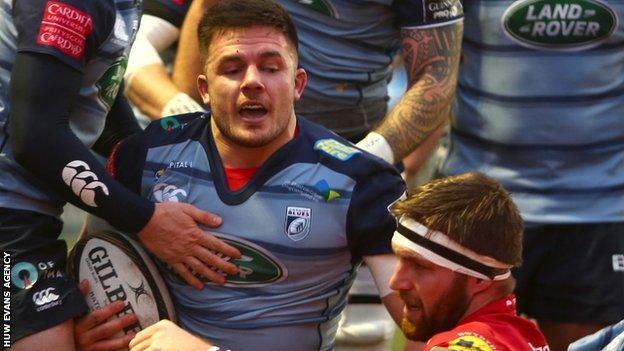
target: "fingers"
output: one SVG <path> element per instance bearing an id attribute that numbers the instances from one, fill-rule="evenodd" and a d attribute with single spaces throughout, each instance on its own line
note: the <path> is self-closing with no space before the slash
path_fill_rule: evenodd
<path id="1" fill-rule="evenodd" d="M 141 331 L 130 341 L 129 345 L 130 351 L 142 351 L 148 349 L 152 342 L 152 335 L 162 328 L 166 328 L 170 324 L 174 324 L 168 320 L 162 320 L 148 327 Z"/>
<path id="2" fill-rule="evenodd" d="M 194 276 L 186 266 L 182 263 L 177 263 L 170 266 L 175 270 L 175 272 L 190 285 L 199 290 L 203 289 L 204 285 L 198 278 Z"/>
<path id="3" fill-rule="evenodd" d="M 184 212 L 193 218 L 196 222 L 204 224 L 210 227 L 217 227 L 221 225 L 222 219 L 218 216 L 209 212 L 203 211 L 191 205 L 189 205 L 184 207 Z"/>
<path id="4" fill-rule="evenodd" d="M 144 350 L 146 345 L 149 345 L 149 338 L 151 337 L 151 333 L 152 332 L 148 331 L 149 327 L 134 335 L 136 336 L 131 340 L 130 341 L 128 347 L 129 347 L 131 351 Z"/>
<path id="5" fill-rule="evenodd" d="M 89 284 L 88 280 L 84 279 L 78 285 L 78 287 L 84 297 L 86 297 L 88 293 L 89 289 Z"/>
<path id="6" fill-rule="evenodd" d="M 75 334 L 76 342 L 80 350 L 98 351 L 115 350 L 126 347 L 134 334 L 125 335 L 112 339 L 108 339 L 121 332 L 126 328 L 137 322 L 137 317 L 132 314 L 127 314 L 120 317 L 109 320 L 108 319 L 113 316 L 124 308 L 124 304 L 121 300 L 108 305 L 100 309 L 94 311 L 76 321 L 75 326 Z"/>
<path id="7" fill-rule="evenodd" d="M 214 251 L 207 249 L 203 246 L 196 246 L 193 250 L 193 256 L 198 259 L 197 263 L 201 264 L 209 269 L 218 273 L 224 272 L 231 275 L 234 275 L 238 273 L 238 268 L 234 263 L 229 262 L 230 258 L 214 252 Z M 202 271 L 195 269 L 195 267 L 191 265 L 194 270 L 204 275 Z"/>
<path id="8" fill-rule="evenodd" d="M 97 351 L 106 351 L 123 349 L 127 348 L 129 343 L 134 336 L 134 332 L 119 338 L 101 341 L 91 347 L 87 349 L 82 349 L 80 350 Z"/>
<path id="9" fill-rule="evenodd" d="M 192 274 L 198 274 L 206 278 L 216 284 L 225 284 L 225 279 L 224 274 L 215 267 L 213 267 L 211 263 L 205 263 L 194 257 L 190 257 L 185 260 L 187 268 L 189 268 Z M 213 254 L 209 252 L 209 254 L 213 261 L 219 260 L 220 262 L 225 263 L 219 259 Z M 208 250 L 202 249 L 206 251 Z"/>
<path id="10" fill-rule="evenodd" d="M 151 345 L 150 340 L 149 338 L 148 338 L 136 343 L 134 343 L 134 339 L 130 341 L 130 351 L 142 351 L 147 350 L 150 345 Z"/>
<path id="11" fill-rule="evenodd" d="M 132 314 L 128 314 L 122 316 L 118 318 L 115 318 L 101 325 L 100 325 L 84 334 L 92 340 L 100 340 L 109 338 L 122 331 L 126 328 L 137 322 L 137 317 Z"/>
<path id="12" fill-rule="evenodd" d="M 123 301 L 116 301 L 112 303 L 94 311 L 79 319 L 76 325 L 75 330 L 78 332 L 85 332 L 107 321 L 111 317 L 122 310 L 124 307 Z"/>
<path id="13" fill-rule="evenodd" d="M 229 257 L 236 258 L 240 258 L 241 256 L 240 251 L 232 246 L 227 244 L 212 234 L 208 232 L 203 232 L 203 234 L 200 238 L 200 245 L 210 250 L 222 253 Z M 224 269 L 227 265 L 218 268 L 225 270 L 223 271 L 229 272 L 228 270 Z M 235 274 L 238 272 L 236 271 L 230 273 Z"/>

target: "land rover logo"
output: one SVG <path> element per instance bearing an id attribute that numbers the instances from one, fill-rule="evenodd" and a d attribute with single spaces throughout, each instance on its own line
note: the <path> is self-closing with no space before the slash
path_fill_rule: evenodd
<path id="1" fill-rule="evenodd" d="M 513 3 L 504 13 L 502 19 L 502 24 L 504 31 L 511 39 L 524 46 L 536 49 L 568 51 L 589 49 L 607 40 L 617 26 L 618 20 L 617 16 L 613 10 L 605 4 L 597 0 L 520 0 Z"/>
<path id="2" fill-rule="evenodd" d="M 239 269 L 238 275 L 226 275 L 226 281 L 225 286 L 234 287 L 259 287 L 278 282 L 284 280 L 288 275 L 287 268 L 275 257 L 270 252 L 258 245 L 240 238 L 218 233 L 216 236 L 226 243 L 238 249 L 241 254 L 241 258 L 237 259 L 226 257 L 221 254 L 220 257 L 235 264 Z M 202 276 L 197 277 L 205 283 L 211 283 L 206 278 Z M 182 278 L 175 274 L 175 278 L 182 283 Z M 163 264 L 159 259 L 158 263 Z"/>
<path id="3" fill-rule="evenodd" d="M 113 104 L 118 92 L 120 85 L 122 81 L 127 64 L 127 59 L 125 56 L 121 56 L 109 67 L 95 84 L 98 89 L 98 98 L 109 110 Z"/>
<path id="4" fill-rule="evenodd" d="M 297 0 L 299 4 L 306 6 L 315 11 L 327 16 L 334 18 L 338 18 L 337 14 L 330 1 L 324 0 Z"/>

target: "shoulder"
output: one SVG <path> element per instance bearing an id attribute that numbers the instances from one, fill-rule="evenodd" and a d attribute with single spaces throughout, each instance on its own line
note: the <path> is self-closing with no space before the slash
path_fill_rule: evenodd
<path id="1" fill-rule="evenodd" d="M 456 349 L 452 347 L 461 347 L 461 350 L 487 351 L 504 350 L 498 341 L 490 325 L 484 322 L 472 322 L 463 324 L 450 331 L 441 333 L 434 336 L 427 342 L 425 350 L 430 350 L 437 346 Z"/>
<path id="2" fill-rule="evenodd" d="M 201 135 L 201 131 L 205 128 L 207 119 L 202 113 L 192 113 L 166 117 L 153 121 L 142 131 L 132 135 L 123 140 L 117 148 L 116 153 L 116 158 L 122 162 L 125 160 L 136 161 L 134 157 L 127 157 L 130 155 L 144 155 L 149 148 L 162 147 L 169 145 L 178 144 L 186 140 L 195 139 L 199 139 Z"/>
<path id="3" fill-rule="evenodd" d="M 512 314 L 506 313 L 493 313 L 481 316 L 476 320 L 460 324 L 452 330 L 433 336 L 427 343 L 426 350 L 430 350 L 435 346 L 447 347 L 460 346 L 464 350 L 478 350 L 482 351 L 499 350 L 516 350 L 527 349 L 529 344 L 536 350 L 543 349 L 547 346 L 544 336 L 533 322 Z"/>
<path id="4" fill-rule="evenodd" d="M 209 113 L 195 112 L 190 113 L 165 117 L 151 122 L 137 137 L 144 139 L 148 147 L 155 147 L 178 143 L 185 140 L 194 139 L 199 139 L 209 122 Z"/>
<path id="5" fill-rule="evenodd" d="M 338 172 L 349 176 L 357 181 L 364 178 L 368 178 L 376 174 L 384 174 L 389 177 L 400 179 L 400 175 L 396 168 L 377 157 L 365 151 L 360 149 L 352 143 L 320 125 L 298 118 L 301 136 L 305 139 L 305 144 L 314 155 L 317 161 Z"/>

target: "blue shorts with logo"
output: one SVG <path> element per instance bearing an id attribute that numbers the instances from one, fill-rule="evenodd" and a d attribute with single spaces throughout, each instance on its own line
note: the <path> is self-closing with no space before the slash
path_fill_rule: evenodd
<path id="1" fill-rule="evenodd" d="M 518 310 L 534 319 L 560 322 L 590 324 L 612 324 L 624 318 L 624 223 L 590 223 L 592 224 L 526 225 L 524 241 L 523 264 L 514 274 L 517 280 L 516 294 L 518 299 Z"/>
<path id="2" fill-rule="evenodd" d="M 54 217 L 30 211 L 0 208 L 0 246 L 4 253 L 9 253 L 11 258 L 10 285 L 11 319 L 11 338 L 13 343 L 24 337 L 47 329 L 87 312 L 87 305 L 75 282 L 66 277 L 65 273 L 67 253 L 66 243 L 62 240 L 58 240 L 63 225 L 61 221 Z"/>

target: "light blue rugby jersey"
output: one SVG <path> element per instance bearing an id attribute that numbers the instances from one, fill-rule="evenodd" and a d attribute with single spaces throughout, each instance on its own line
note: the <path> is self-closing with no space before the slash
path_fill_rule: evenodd
<path id="1" fill-rule="evenodd" d="M 104 129 L 105 119 L 119 88 L 124 73 L 131 44 L 138 29 L 141 1 L 133 0 L 94 0 L 90 1 L 72 0 L 0 0 L 0 207 L 29 210 L 55 216 L 60 215 L 64 200 L 54 195 L 28 172 L 14 161 L 10 145 L 10 107 L 8 103 L 9 80 L 17 51 L 39 53 L 51 55 L 83 73 L 82 85 L 69 117 L 71 129 L 86 146 L 91 147 Z M 42 17 L 45 12 L 50 16 L 60 16 L 64 13 L 68 17 L 51 24 Z M 41 43 L 54 38 L 50 33 L 56 33 L 62 43 L 46 45 Z M 76 30 L 76 26 L 88 32 L 86 36 Z M 85 19 L 81 25 L 78 19 Z"/>
<path id="2" fill-rule="evenodd" d="M 461 2 L 455 0 L 276 0 L 290 14 L 297 29 L 299 40 L 300 66 L 306 69 L 309 78 L 303 98 L 307 96 L 343 104 L 347 106 L 354 106 L 370 100 L 387 100 L 387 85 L 390 74 L 390 65 L 400 46 L 400 28 L 424 28 L 456 21 L 462 18 Z"/>
<path id="3" fill-rule="evenodd" d="M 624 0 L 523 0 L 519 1 L 491 0 L 468 0 L 464 2 L 465 20 L 463 51 L 457 94 L 457 107 L 453 116 L 450 152 L 440 171 L 445 174 L 455 174 L 473 170 L 483 171 L 501 181 L 512 194 L 526 221 L 538 223 L 560 223 L 624 221 Z"/>
<path id="4" fill-rule="evenodd" d="M 124 142 L 116 154 L 112 167 L 118 180 L 153 201 L 171 201 L 186 202 L 223 217 L 223 225 L 211 231 L 241 250 L 243 258 L 233 261 L 240 269 L 239 276 L 228 277 L 226 287 L 207 284 L 201 292 L 181 282 L 178 277 L 166 268 L 164 275 L 174 299 L 180 323 L 183 327 L 223 348 L 239 351 L 252 350 L 328 350 L 332 348 L 340 313 L 346 304 L 346 295 L 362 256 L 389 253 L 391 236 L 397 224 L 386 208 L 404 193 L 404 183 L 394 168 L 377 158 L 361 151 L 348 142 L 323 128 L 298 118 L 299 134 L 274 154 L 242 189 L 232 192 L 227 188 L 222 165 L 211 135 L 209 114 L 196 114 L 183 115 L 154 122 L 142 133 Z"/>

